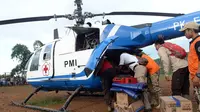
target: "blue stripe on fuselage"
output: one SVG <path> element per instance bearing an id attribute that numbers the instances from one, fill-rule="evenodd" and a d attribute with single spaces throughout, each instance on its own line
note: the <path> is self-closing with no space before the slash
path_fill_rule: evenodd
<path id="1" fill-rule="evenodd" d="M 40 81 L 28 82 L 31 86 L 38 88 L 36 87 L 42 86 L 43 88 L 43 90 L 64 90 L 73 91 L 77 88 L 82 85 L 83 86 L 85 90 L 89 90 L 100 91 L 102 90 L 101 84 L 100 77 L 94 76 L 92 75 L 89 79 L 83 80 L 56 80 Z M 57 78 L 52 78 L 55 79 Z"/>

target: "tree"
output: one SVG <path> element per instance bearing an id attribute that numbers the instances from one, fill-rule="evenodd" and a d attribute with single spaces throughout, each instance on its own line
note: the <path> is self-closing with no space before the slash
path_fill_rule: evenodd
<path id="1" fill-rule="evenodd" d="M 43 46 L 44 45 L 41 41 L 37 40 L 33 43 L 34 51 Z"/>
<path id="2" fill-rule="evenodd" d="M 11 74 L 11 76 L 14 76 L 16 74 L 20 74 L 24 75 L 25 73 L 25 71 L 26 65 L 29 59 L 33 53 L 30 52 L 27 46 L 21 44 L 17 44 L 12 48 L 11 59 L 16 59 L 19 63 L 16 67 L 12 69 Z M 44 45 L 41 41 L 37 40 L 33 43 L 34 50 L 35 50 L 43 46 Z"/>
<path id="3" fill-rule="evenodd" d="M 14 68 L 13 68 L 10 74 L 12 77 L 15 75 L 20 73 L 20 65 L 18 65 Z"/>
<path id="4" fill-rule="evenodd" d="M 16 67 L 12 69 L 11 73 L 12 77 L 13 75 L 23 73 L 23 72 L 25 69 L 26 64 L 28 61 L 31 55 L 31 53 L 27 47 L 27 46 L 20 44 L 16 44 L 12 49 L 11 59 L 16 59 L 19 63 Z"/>

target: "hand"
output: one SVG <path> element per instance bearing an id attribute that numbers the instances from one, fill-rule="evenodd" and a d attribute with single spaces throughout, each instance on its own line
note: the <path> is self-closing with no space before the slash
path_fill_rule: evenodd
<path id="1" fill-rule="evenodd" d="M 200 85 L 200 79 L 196 76 L 195 76 L 192 81 L 193 83 L 194 88 L 195 87 L 199 87 Z"/>
<path id="2" fill-rule="evenodd" d="M 166 81 L 170 81 L 170 76 L 169 75 L 165 75 L 165 79 Z"/>

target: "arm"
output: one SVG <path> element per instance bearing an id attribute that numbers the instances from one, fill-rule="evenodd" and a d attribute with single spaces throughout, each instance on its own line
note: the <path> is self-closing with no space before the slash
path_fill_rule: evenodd
<path id="1" fill-rule="evenodd" d="M 117 71 L 121 72 L 119 71 L 122 69 L 122 65 L 124 65 L 124 60 L 122 54 L 120 56 L 120 60 L 118 68 L 117 66 Z"/>
<path id="2" fill-rule="evenodd" d="M 200 41 L 198 41 L 197 43 L 196 41 L 195 48 L 196 52 L 199 60 L 200 61 Z M 198 69 L 197 73 L 200 73 L 200 63 L 198 65 Z"/>
<path id="3" fill-rule="evenodd" d="M 169 75 L 170 71 L 170 60 L 165 48 L 164 47 L 160 47 L 158 50 L 158 55 L 160 56 L 162 64 L 163 64 L 165 75 Z"/>
<path id="4" fill-rule="evenodd" d="M 193 78 L 192 77 L 193 86 L 196 87 L 200 86 L 200 82 L 199 84 L 200 81 L 200 78 L 199 78 L 196 76 L 200 74 L 200 63 L 198 63 L 198 68 L 197 72 Z M 200 42 L 199 41 L 195 43 L 195 47 L 196 53 L 198 57 L 198 62 L 200 59 Z"/>

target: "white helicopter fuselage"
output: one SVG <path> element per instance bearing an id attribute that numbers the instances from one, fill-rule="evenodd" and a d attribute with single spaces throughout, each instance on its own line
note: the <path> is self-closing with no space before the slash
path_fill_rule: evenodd
<path id="1" fill-rule="evenodd" d="M 165 20 L 150 24 L 146 24 L 138 27 L 135 26 L 133 27 L 121 25 L 108 24 L 101 29 L 97 28 L 90 28 L 72 27 L 70 32 L 66 37 L 62 39 L 54 40 L 54 42 L 47 44 L 40 49 L 36 51 L 30 59 L 27 70 L 27 82 L 36 87 L 42 86 L 48 90 L 74 90 L 81 85 L 83 85 L 85 89 L 89 89 L 93 91 L 96 89 L 98 90 L 101 89 L 101 85 L 100 78 L 96 76 L 96 72 L 98 72 L 100 62 L 106 50 L 110 52 L 114 49 L 131 49 L 140 47 L 144 47 L 153 44 L 157 39 L 160 34 L 164 35 L 164 40 L 168 40 L 174 38 L 180 37 L 184 35 L 184 33 L 178 30 L 184 26 L 177 23 L 186 23 L 192 21 L 196 22 L 200 25 L 199 16 L 200 12 L 198 11 L 193 13 Z M 110 55 L 116 55 L 111 52 Z M 116 39 L 116 41 L 112 41 Z"/>
<path id="2" fill-rule="evenodd" d="M 89 41 L 85 43 L 84 43 L 82 38 L 85 38 L 90 34 L 83 36 L 81 32 L 80 34 L 76 33 L 75 30 L 73 30 L 69 31 L 65 38 L 57 39 L 50 43 L 46 44 L 35 52 L 30 59 L 29 62 L 27 70 L 27 82 L 35 87 L 44 86 L 44 88 L 49 88 L 46 90 L 52 90 L 56 89 L 61 90 L 73 90 L 77 88 L 77 86 L 82 85 L 89 89 L 94 89 L 96 88 L 101 89 L 100 78 L 93 75 L 86 76 L 85 73 L 83 73 L 86 66 L 93 51 L 97 44 L 99 44 L 101 40 L 100 35 L 101 34 L 103 30 L 99 31 L 99 29 L 95 28 L 96 34 L 94 34 L 94 40 Z M 88 48 L 88 43 L 92 43 L 93 41 L 95 45 L 89 46 Z M 114 31 L 113 34 L 108 36 L 110 36 L 114 35 Z M 107 49 L 103 50 L 102 51 L 102 52 L 106 50 Z M 103 26 L 104 30 L 105 26 Z M 87 38 L 88 39 L 92 37 Z"/>

